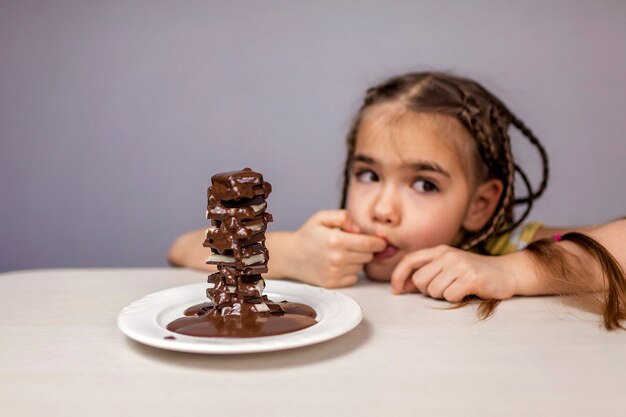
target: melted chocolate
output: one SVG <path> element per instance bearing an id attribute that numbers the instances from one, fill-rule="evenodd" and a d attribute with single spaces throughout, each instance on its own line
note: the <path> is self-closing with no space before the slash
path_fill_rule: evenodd
<path id="1" fill-rule="evenodd" d="M 182 334 L 199 337 L 229 337 L 244 338 L 270 336 L 292 332 L 309 327 L 317 323 L 315 319 L 316 315 L 315 310 L 306 305 L 298 303 L 283 302 L 279 304 L 284 312 L 279 314 L 269 313 L 246 314 L 240 315 L 221 315 L 210 302 L 206 302 L 187 308 L 184 313 L 185 317 L 180 318 L 168 324 L 167 329 Z"/>
<path id="2" fill-rule="evenodd" d="M 219 272 L 209 275 L 208 282 L 214 285 L 206 290 L 210 301 L 187 308 L 182 317 L 168 324 L 166 329 L 185 335 L 204 337 L 235 337 L 244 338 L 276 335 L 304 329 L 317 323 L 315 310 L 304 304 L 286 302 L 275 303 L 262 294 L 266 284 L 260 274 L 267 272 L 268 252 L 264 242 L 267 224 L 273 220 L 270 213 L 265 212 L 267 205 L 265 200 L 271 191 L 271 185 L 264 181 L 262 174 L 246 169 L 214 175 L 208 191 L 207 217 L 213 226 L 206 230 L 206 239 L 202 245 L 211 249 L 206 263 L 217 265 Z"/>

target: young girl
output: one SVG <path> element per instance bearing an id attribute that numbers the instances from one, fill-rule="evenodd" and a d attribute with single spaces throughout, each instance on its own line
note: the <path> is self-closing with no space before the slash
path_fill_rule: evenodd
<path id="1" fill-rule="evenodd" d="M 393 293 L 419 293 L 462 305 L 472 298 L 482 299 L 479 311 L 481 317 L 489 317 L 498 301 L 517 295 L 565 294 L 579 297 L 581 305 L 601 313 L 606 329 L 623 328 L 619 320 L 626 318 L 626 283 L 623 270 L 626 263 L 626 220 L 622 219 L 604 225 L 572 228 L 551 228 L 539 223 L 523 224 L 533 204 L 545 189 L 548 176 L 548 158 L 538 139 L 502 102 L 476 82 L 442 73 L 413 73 L 393 78 L 368 90 L 349 132 L 341 210 L 322 211 L 314 215 L 297 231 L 268 233 L 266 243 L 271 255 L 267 278 L 290 277 L 306 283 L 327 287 L 340 287 L 355 284 L 362 269 L 371 280 L 390 281 Z M 513 157 L 508 129 L 513 124 L 538 150 L 543 162 L 542 180 L 536 191 Z M 204 231 L 198 230 L 179 237 L 170 250 L 169 259 L 175 265 L 212 270 L 205 262 Z M 514 181 L 517 173 L 526 189 L 521 198 L 516 192 Z M 526 207 L 516 220 L 513 209 L 519 205 Z"/>

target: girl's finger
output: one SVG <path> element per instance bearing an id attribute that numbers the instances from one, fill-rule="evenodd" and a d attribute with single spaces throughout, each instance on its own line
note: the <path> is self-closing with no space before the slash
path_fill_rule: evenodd
<path id="1" fill-rule="evenodd" d="M 413 273 L 411 277 L 411 280 L 417 289 L 423 294 L 428 294 L 427 289 L 433 279 L 439 275 L 443 271 L 443 266 L 441 262 L 435 260 L 426 264 Z"/>
<path id="2" fill-rule="evenodd" d="M 334 287 L 344 287 L 354 285 L 358 281 L 358 277 L 356 273 L 352 274 L 349 274 L 342 277 L 336 281 L 336 286 Z"/>
<path id="3" fill-rule="evenodd" d="M 419 291 L 411 279 L 407 279 L 404 284 L 403 288 L 403 292 L 406 293 L 415 293 L 419 292 Z"/>
<path id="4" fill-rule="evenodd" d="M 326 266 L 331 269 L 337 271 L 343 271 L 347 267 L 362 269 L 364 265 L 372 260 L 374 254 L 368 253 L 353 252 L 341 251 L 333 251 L 328 254 L 328 259 Z"/>
<path id="5" fill-rule="evenodd" d="M 387 245 L 386 241 L 380 237 L 362 234 L 358 234 L 345 232 L 341 232 L 339 237 L 342 247 L 350 251 L 366 253 L 371 253 L 383 251 Z"/>
<path id="6" fill-rule="evenodd" d="M 437 246 L 437 247 L 419 250 L 406 255 L 398 264 L 392 273 L 391 282 L 392 292 L 396 294 L 401 293 L 407 280 L 409 280 L 414 271 L 444 253 L 444 252 L 450 248 L 446 246 Z"/>
<path id="7" fill-rule="evenodd" d="M 340 275 L 351 275 L 356 274 L 362 271 L 363 269 L 363 264 L 357 263 L 359 264 L 354 263 L 356 264 L 346 264 L 341 270 Z"/>
<path id="8" fill-rule="evenodd" d="M 426 293 L 433 298 L 438 299 L 442 299 L 444 294 L 445 290 L 457 280 L 457 275 L 449 270 L 444 270 L 435 277 L 429 284 L 426 289 Z"/>
<path id="9" fill-rule="evenodd" d="M 412 279 L 410 278 L 417 268 L 421 267 L 423 263 L 427 261 L 427 258 L 423 257 L 420 251 L 406 256 L 397 264 L 392 273 L 390 282 L 391 284 L 392 292 L 396 294 L 400 294 L 404 288 L 405 284 Z"/>
<path id="10" fill-rule="evenodd" d="M 469 290 L 467 286 L 463 284 L 461 280 L 456 280 L 450 284 L 443 292 L 443 297 L 446 301 L 451 302 L 459 302 L 463 300 L 466 296 L 470 294 Z"/>
<path id="11" fill-rule="evenodd" d="M 360 233 L 360 229 L 352 219 L 348 216 L 346 219 L 342 228 L 345 232 L 352 233 Z"/>
<path id="12" fill-rule="evenodd" d="M 361 267 L 365 264 L 370 262 L 373 258 L 373 253 L 357 252 L 346 252 L 345 257 L 345 264 L 357 264 L 361 265 Z"/>
<path id="13" fill-rule="evenodd" d="M 348 214 L 346 210 L 325 210 L 315 213 L 311 218 L 316 222 L 324 226 L 331 228 L 342 228 L 348 220 Z"/>

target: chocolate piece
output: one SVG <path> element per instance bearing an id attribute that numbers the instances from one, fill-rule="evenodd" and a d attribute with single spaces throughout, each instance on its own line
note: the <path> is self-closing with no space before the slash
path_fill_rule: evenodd
<path id="1" fill-rule="evenodd" d="M 268 299 L 263 293 L 265 282 L 261 274 L 266 272 L 269 255 L 264 243 L 267 224 L 273 220 L 272 215 L 266 212 L 267 204 L 265 200 L 271 192 L 271 185 L 264 181 L 261 174 L 246 168 L 241 171 L 226 172 L 212 176 L 212 184 L 208 189 L 207 218 L 211 220 L 211 225 L 206 231 L 203 246 L 212 250 L 205 263 L 218 265 L 218 271 L 208 276 L 207 281 L 211 286 L 205 293 L 212 302 L 199 304 L 185 309 L 184 316 L 168 324 L 168 330 L 187 335 L 206 337 L 255 337 L 279 334 L 300 330 L 315 324 L 316 312 L 304 304 L 286 302 L 276 303 Z"/>
<path id="2" fill-rule="evenodd" d="M 212 183 L 210 189 L 217 198 L 221 200 L 240 200 L 244 198 L 251 199 L 260 195 L 266 199 L 271 191 L 271 184 L 264 182 L 262 174 L 253 171 L 249 168 L 245 168 L 239 171 L 226 172 L 214 175 L 211 179 Z"/>

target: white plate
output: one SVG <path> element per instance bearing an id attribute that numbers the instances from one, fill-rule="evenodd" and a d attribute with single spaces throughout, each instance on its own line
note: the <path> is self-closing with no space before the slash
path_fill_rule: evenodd
<path id="1" fill-rule="evenodd" d="M 348 332 L 358 325 L 362 318 L 361 308 L 354 300 L 342 294 L 303 284 L 268 280 L 264 292 L 270 300 L 277 302 L 284 300 L 307 304 L 316 310 L 318 323 L 305 329 L 280 335 L 251 338 L 212 338 L 188 336 L 169 331 L 165 327 L 172 321 L 183 316 L 183 311 L 190 306 L 207 301 L 205 294 L 208 283 L 200 283 L 177 287 L 150 294 L 126 306 L 118 315 L 117 324 L 124 334 L 141 343 L 163 349 L 186 352 L 212 354 L 233 354 L 282 350 L 314 344 L 332 339 Z M 172 335 L 175 339 L 164 339 Z"/>

